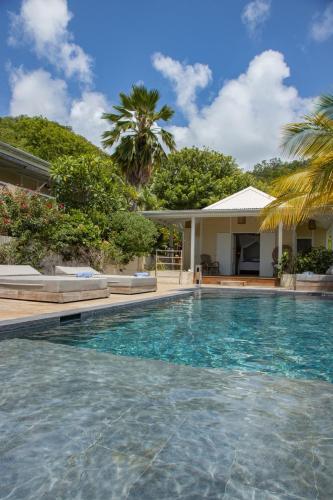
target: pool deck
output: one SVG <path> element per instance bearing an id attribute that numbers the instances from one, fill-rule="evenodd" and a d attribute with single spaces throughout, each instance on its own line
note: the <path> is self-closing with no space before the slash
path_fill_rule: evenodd
<path id="1" fill-rule="evenodd" d="M 188 287 L 173 285 L 159 285 L 157 292 L 151 292 L 131 295 L 113 294 L 107 298 L 82 301 L 63 304 L 32 301 L 27 301 L 8 299 L 0 299 L 0 325 L 9 320 L 15 320 L 39 317 L 43 315 L 65 314 L 76 313 L 80 311 L 95 310 L 115 305 L 131 304 L 144 301 L 154 299 L 162 298 L 171 296 L 180 292 L 193 289 L 193 287 Z"/>
<path id="2" fill-rule="evenodd" d="M 60 317 L 73 314 L 82 314 L 82 319 L 87 314 L 91 312 L 105 311 L 115 306 L 125 306 L 136 305 L 142 302 L 167 299 L 180 294 L 194 291 L 197 287 L 171 284 L 160 284 L 157 291 L 132 295 L 112 294 L 107 298 L 82 301 L 63 304 L 9 299 L 0 299 L 0 332 L 8 326 L 21 325 L 26 322 L 37 321 Z M 305 295 L 324 295 L 333 299 L 333 292 L 320 293 L 298 292 L 281 288 L 274 287 L 246 286 L 217 286 L 213 284 L 211 285 L 201 285 L 201 289 L 217 289 L 227 291 L 253 292 L 254 291 L 262 293 L 279 293 Z"/>

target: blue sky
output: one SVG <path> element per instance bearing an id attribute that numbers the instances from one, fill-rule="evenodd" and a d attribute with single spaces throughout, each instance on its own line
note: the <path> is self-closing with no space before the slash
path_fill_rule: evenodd
<path id="1" fill-rule="evenodd" d="M 128 91 L 133 83 L 142 82 L 149 87 L 157 87 L 162 95 L 162 101 L 174 106 L 176 113 L 171 128 L 180 147 L 187 145 L 209 146 L 235 156 L 242 166 L 248 168 L 257 161 L 277 155 L 282 123 L 298 119 L 312 107 L 314 98 L 323 92 L 333 92 L 333 1 L 321 0 L 168 0 L 87 1 L 77 0 L 0 0 L 0 114 L 41 114 L 71 126 L 77 131 L 97 143 L 105 125 L 99 115 L 111 107 L 120 91 Z"/>

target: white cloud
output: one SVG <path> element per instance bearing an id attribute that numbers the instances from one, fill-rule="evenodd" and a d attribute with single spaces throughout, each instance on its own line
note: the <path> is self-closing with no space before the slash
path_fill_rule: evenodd
<path id="1" fill-rule="evenodd" d="M 60 79 L 53 79 L 49 72 L 40 69 L 30 72 L 25 72 L 22 68 L 11 71 L 10 82 L 12 93 L 10 105 L 10 115 L 16 115 L 25 114 L 30 116 L 37 115 L 47 116 L 49 119 L 56 120 L 63 122 L 67 119 L 68 98 L 66 82 Z"/>
<path id="2" fill-rule="evenodd" d="M 69 118 L 69 122 L 75 131 L 87 138 L 95 144 L 100 145 L 102 133 L 106 130 L 108 126 L 105 120 L 101 119 L 102 114 L 108 110 L 109 106 L 107 100 L 103 94 L 96 92 L 84 92 L 81 97 L 81 98 L 72 102 Z"/>
<path id="3" fill-rule="evenodd" d="M 271 4 L 271 0 L 254 0 L 245 5 L 242 14 L 242 21 L 248 29 L 251 35 L 255 34 L 260 26 L 269 18 L 270 14 Z"/>
<path id="4" fill-rule="evenodd" d="M 65 81 L 60 79 L 54 79 L 49 72 L 42 69 L 38 69 L 34 71 L 27 72 L 20 68 L 11 71 L 10 80 L 12 95 L 10 106 L 10 114 L 14 116 L 25 114 L 29 116 L 33 116 L 40 115 L 59 122 L 63 124 L 72 126 L 74 131 L 84 136 L 97 145 L 100 145 L 101 135 L 108 125 L 100 117 L 109 107 L 106 99 L 103 94 L 89 91 L 85 91 L 79 99 L 71 100 L 67 91 L 67 85 Z"/>
<path id="5" fill-rule="evenodd" d="M 68 24 L 72 17 L 71 13 L 68 9 L 67 0 L 23 0 L 19 14 L 11 14 L 11 34 L 8 42 L 13 44 L 25 41 L 32 44 L 34 50 L 39 58 L 45 58 L 52 64 L 64 72 L 66 77 L 71 77 L 76 76 L 81 81 L 88 84 L 92 81 L 92 72 L 91 68 L 92 60 L 79 45 L 73 43 L 73 35 L 68 29 Z"/>
<path id="6" fill-rule="evenodd" d="M 30 43 L 38 57 L 43 58 L 63 72 L 65 78 L 76 77 L 80 82 L 85 84 L 85 88 L 79 98 L 70 98 L 66 81 L 53 76 L 42 68 L 28 72 L 21 68 L 17 69 L 9 68 L 12 94 L 10 105 L 10 115 L 16 115 L 25 114 L 29 116 L 41 115 L 47 118 L 73 127 L 74 131 L 84 136 L 96 144 L 100 146 L 101 135 L 107 126 L 101 118 L 102 113 L 108 110 L 109 105 L 106 98 L 103 94 L 89 90 L 89 86 L 93 78 L 91 67 L 92 60 L 79 45 L 73 43 L 73 36 L 67 27 L 73 15 L 68 9 L 67 0 L 23 0 L 18 14 L 11 14 L 11 34 L 9 42 L 14 45 L 18 43 Z"/>
<path id="7" fill-rule="evenodd" d="M 211 104 L 200 109 L 191 116 L 186 127 L 171 127 L 179 147 L 195 145 L 201 147 L 206 146 L 234 156 L 242 166 L 248 167 L 259 161 L 279 155 L 279 145 L 281 137 L 281 127 L 285 124 L 296 120 L 308 110 L 311 100 L 301 98 L 294 87 L 286 85 L 284 81 L 290 74 L 290 70 L 280 52 L 269 50 L 257 56 L 251 61 L 246 72 L 235 79 L 225 82 L 218 94 Z"/>
<path id="8" fill-rule="evenodd" d="M 153 66 L 162 73 L 162 75 L 170 80 L 175 90 L 177 97 L 177 104 L 186 114 L 190 116 L 196 113 L 197 109 L 195 103 L 196 93 L 198 89 L 202 89 L 206 87 L 211 79 L 212 73 L 208 65 L 197 63 L 193 65 L 187 65 L 175 60 L 160 53 L 157 53 L 152 56 Z"/>
<path id="9" fill-rule="evenodd" d="M 310 32 L 311 36 L 315 41 L 320 42 L 324 42 L 333 35 L 333 2 L 330 2 L 322 13 L 318 14 L 315 18 L 312 24 Z"/>

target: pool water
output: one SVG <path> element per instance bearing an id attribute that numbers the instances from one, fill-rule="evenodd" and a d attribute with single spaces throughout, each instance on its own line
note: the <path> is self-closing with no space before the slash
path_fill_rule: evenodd
<path id="1" fill-rule="evenodd" d="M 200 367 L 221 368 L 229 370 L 256 371 L 277 374 L 292 378 L 320 379 L 333 382 L 333 301 L 310 297 L 275 295 L 259 295 L 223 294 L 208 292 L 167 302 L 162 302 L 114 312 L 85 321 L 68 323 L 48 332 L 31 334 L 28 338 L 49 341 L 124 356 L 163 360 L 173 363 Z"/>

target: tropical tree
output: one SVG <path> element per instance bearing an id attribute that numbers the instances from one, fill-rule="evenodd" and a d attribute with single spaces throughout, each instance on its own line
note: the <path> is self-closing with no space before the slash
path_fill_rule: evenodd
<path id="1" fill-rule="evenodd" d="M 110 157 L 102 157 L 98 155 L 85 154 L 80 156 L 67 156 L 61 157 L 53 162 L 50 173 L 52 193 L 56 198 L 58 202 L 64 204 L 67 209 L 78 209 L 86 213 L 90 213 L 93 211 L 98 211 L 102 213 L 109 214 L 116 211 L 129 209 L 131 198 L 131 188 L 126 184 L 117 167 L 113 162 Z"/>
<path id="2" fill-rule="evenodd" d="M 288 124 L 284 129 L 283 146 L 287 152 L 298 157 L 307 162 L 306 167 L 290 175 L 284 176 L 273 183 L 274 193 L 277 198 L 263 211 L 264 219 L 262 226 L 263 230 L 272 229 L 282 222 L 289 227 L 296 225 L 318 213 L 332 213 L 333 201 L 333 95 L 323 95 L 319 100 L 313 113 L 305 117 L 304 122 Z"/>
<path id="3" fill-rule="evenodd" d="M 260 181 L 256 180 L 252 174 L 241 171 L 232 157 L 212 150 L 192 147 L 182 149 L 169 155 L 162 163 L 162 167 L 153 174 L 150 188 L 165 209 L 200 209 L 240 190 L 253 184 L 260 189 L 264 184 Z"/>
<path id="4" fill-rule="evenodd" d="M 175 150 L 175 142 L 172 134 L 158 125 L 159 121 L 169 121 L 175 112 L 168 106 L 164 105 L 157 111 L 157 106 L 160 96 L 157 89 L 149 90 L 141 85 L 133 85 L 131 94 L 120 93 L 120 105 L 113 106 L 117 113 L 104 113 L 103 118 L 112 125 L 112 129 L 103 133 L 103 147 L 115 147 L 113 158 L 120 167 L 129 183 L 139 188 L 145 185 L 150 178 L 154 167 L 158 167 L 166 155 L 165 147 L 171 151 Z"/>

